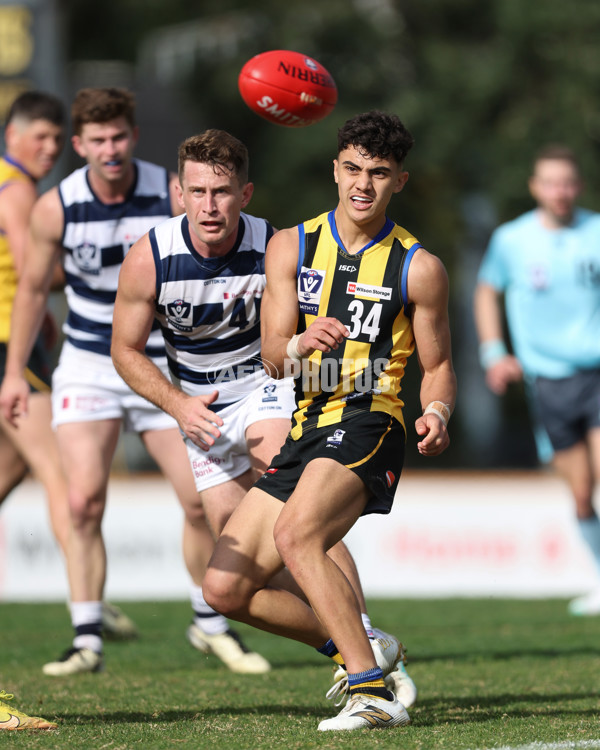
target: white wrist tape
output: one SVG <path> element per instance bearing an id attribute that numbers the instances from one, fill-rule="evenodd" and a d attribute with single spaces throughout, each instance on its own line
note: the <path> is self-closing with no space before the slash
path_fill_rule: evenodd
<path id="1" fill-rule="evenodd" d="M 288 358 L 297 362 L 301 361 L 302 357 L 299 352 L 297 345 L 300 338 L 301 334 L 295 334 L 288 342 L 286 348 L 286 354 Z"/>
<path id="2" fill-rule="evenodd" d="M 441 419 L 445 426 L 447 426 L 451 415 L 450 407 L 446 404 L 440 401 L 433 401 L 428 404 L 423 413 L 425 415 L 430 413 L 434 413 Z"/>
<path id="3" fill-rule="evenodd" d="M 480 364 L 485 371 L 509 353 L 503 340 L 497 339 L 483 341 L 479 347 L 479 356 Z"/>

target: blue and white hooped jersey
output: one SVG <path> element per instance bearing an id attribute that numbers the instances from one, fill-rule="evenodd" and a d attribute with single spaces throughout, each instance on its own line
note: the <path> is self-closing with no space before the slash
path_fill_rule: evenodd
<path id="1" fill-rule="evenodd" d="M 274 231 L 268 221 L 241 213 L 237 241 L 232 250 L 224 257 L 208 258 L 200 256 L 192 245 L 188 220 L 185 215 L 173 218 L 155 227 L 149 234 L 157 275 L 156 298 L 156 315 L 163 332 L 171 377 L 174 383 L 191 395 L 209 394 L 215 390 L 219 391 L 219 399 L 209 408 L 216 410 L 236 401 L 252 391 L 265 375 L 260 357 L 260 305 L 265 285 L 264 259 L 266 246 Z"/>
<path id="2" fill-rule="evenodd" d="M 172 216 L 169 192 L 169 174 L 165 168 L 140 160 L 134 160 L 136 180 L 126 201 L 115 204 L 104 204 L 94 195 L 89 183 L 87 166 L 75 171 L 59 183 L 59 193 L 64 212 L 64 229 L 62 243 L 65 250 L 64 266 L 66 277 L 66 293 L 69 311 L 63 329 L 70 343 L 80 348 L 110 357 L 113 311 L 121 265 L 131 246 L 154 226 Z M 146 352 L 152 358 L 165 358 L 164 345 L 160 331 L 157 326 L 151 333 Z"/>

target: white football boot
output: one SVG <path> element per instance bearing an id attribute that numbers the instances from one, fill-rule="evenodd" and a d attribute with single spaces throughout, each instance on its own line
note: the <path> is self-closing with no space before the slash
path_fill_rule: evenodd
<path id="1" fill-rule="evenodd" d="M 388 728 L 410 724 L 410 718 L 405 708 L 397 698 L 392 701 L 366 695 L 358 694 L 350 697 L 346 705 L 336 717 L 321 721 L 318 727 L 319 731 L 370 729 L 381 728 Z"/>
<path id="2" fill-rule="evenodd" d="M 203 653 L 211 653 L 218 657 L 232 672 L 243 674 L 262 674 L 270 671 L 271 667 L 268 661 L 261 655 L 248 649 L 236 632 L 230 629 L 224 633 L 213 635 L 207 634 L 193 622 L 186 630 L 187 638 L 192 645 Z"/>
<path id="3" fill-rule="evenodd" d="M 384 672 L 384 680 L 386 688 L 391 691 L 407 709 L 415 703 L 417 696 L 417 689 L 415 683 L 408 674 L 405 667 L 406 659 L 406 651 L 402 644 L 398 642 L 396 638 L 378 629 L 373 629 L 377 640 L 398 644 L 397 658 L 389 674 L 377 658 L 376 647 L 373 647 L 377 662 Z M 349 696 L 348 676 L 346 670 L 342 666 L 335 668 L 332 686 L 326 694 L 326 698 L 334 701 L 334 705 L 338 706 L 343 704 Z"/>

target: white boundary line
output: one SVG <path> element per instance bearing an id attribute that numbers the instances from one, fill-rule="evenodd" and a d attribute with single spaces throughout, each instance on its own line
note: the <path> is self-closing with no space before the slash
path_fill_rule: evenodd
<path id="1" fill-rule="evenodd" d="M 512 746 L 505 746 L 485 749 L 487 750 L 589 750 L 595 748 L 600 748 L 600 739 L 594 739 L 592 740 L 569 741 L 553 743 L 537 742 L 516 747 Z"/>

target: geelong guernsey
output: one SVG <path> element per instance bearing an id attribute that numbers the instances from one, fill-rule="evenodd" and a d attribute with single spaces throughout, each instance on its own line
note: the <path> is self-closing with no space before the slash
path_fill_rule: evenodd
<path id="1" fill-rule="evenodd" d="M 123 203 L 105 205 L 94 194 L 90 187 L 87 166 L 75 171 L 60 183 L 59 192 L 64 211 L 64 224 L 63 245 L 66 252 L 64 262 L 66 281 L 65 289 L 69 311 L 63 329 L 69 342 L 76 347 L 109 356 L 112 332 L 112 320 L 119 273 L 124 258 L 131 246 L 154 226 L 172 216 L 168 186 L 169 176 L 165 168 L 140 160 L 134 160 L 136 178 L 130 193 Z M 150 335 L 146 353 L 152 357 L 164 357 L 164 345 L 160 331 L 156 328 Z"/>
<path id="2" fill-rule="evenodd" d="M 537 211 L 533 210 L 497 228 L 493 234 L 479 271 L 478 280 L 506 293 L 506 312 L 514 351 L 527 375 L 554 378 L 569 377 L 579 370 L 600 367 L 600 213 L 577 208 L 571 225 L 550 231 L 542 225 Z"/>
<path id="3" fill-rule="evenodd" d="M 149 234 L 156 270 L 156 315 L 164 336 L 170 373 L 173 382 L 190 395 L 208 394 L 218 389 L 219 396 L 210 409 L 218 410 L 253 391 L 260 380 L 266 377 L 260 360 L 260 305 L 265 285 L 264 258 L 266 246 L 274 231 L 269 222 L 241 213 L 236 244 L 226 256 L 215 258 L 206 258 L 199 255 L 192 244 L 187 216 L 175 217 L 154 228 Z"/>
<path id="4" fill-rule="evenodd" d="M 9 246 L 7 236 L 0 227 L 0 342 L 9 342 L 11 313 L 18 280 L 13 257 Z M 10 185 L 16 182 L 24 182 L 33 183 L 33 179 L 19 163 L 5 155 L 0 160 L 0 192 Z"/>
<path id="5" fill-rule="evenodd" d="M 302 376 L 295 379 L 297 409 L 293 416 L 292 436 L 295 440 L 309 427 L 336 424 L 357 411 L 382 411 L 390 414 L 403 424 L 402 401 L 399 395 L 407 359 L 414 350 L 414 339 L 411 323 L 406 310 L 408 268 L 415 251 L 422 246 L 404 229 L 388 219 L 380 233 L 356 255 L 346 254 L 336 228 L 334 210 L 299 226 L 300 243 L 297 277 L 299 309 L 298 333 L 302 333 L 318 317 L 336 317 L 350 330 L 350 334 L 338 349 L 326 354 L 316 351 L 302 362 Z"/>

